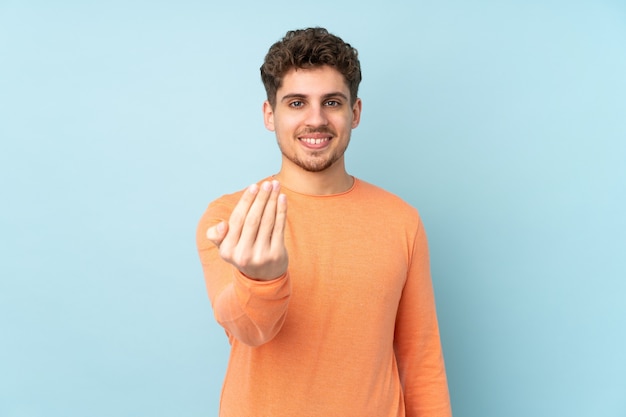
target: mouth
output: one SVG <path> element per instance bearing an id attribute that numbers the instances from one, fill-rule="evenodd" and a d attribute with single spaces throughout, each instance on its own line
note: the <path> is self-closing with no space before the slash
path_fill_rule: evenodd
<path id="1" fill-rule="evenodd" d="M 320 145 L 325 143 L 331 140 L 331 138 L 329 137 L 320 138 L 300 137 L 302 138 L 297 138 L 302 142 L 303 142 L 308 145 Z"/>
<path id="2" fill-rule="evenodd" d="M 326 147 L 333 137 L 332 133 L 326 132 L 308 132 L 297 137 L 301 144 L 305 147 L 311 149 L 320 149 Z"/>

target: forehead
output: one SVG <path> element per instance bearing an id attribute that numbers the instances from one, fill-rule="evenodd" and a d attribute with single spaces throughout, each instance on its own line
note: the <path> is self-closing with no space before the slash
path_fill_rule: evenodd
<path id="1" fill-rule="evenodd" d="M 305 68 L 292 68 L 284 75 L 281 86 L 277 92 L 277 97 L 280 101 L 281 97 L 288 94 L 299 94 L 307 96 L 324 95 L 335 92 L 340 92 L 349 97 L 349 89 L 346 81 L 342 74 L 334 68 L 329 66 L 321 66 L 323 67 Z"/>

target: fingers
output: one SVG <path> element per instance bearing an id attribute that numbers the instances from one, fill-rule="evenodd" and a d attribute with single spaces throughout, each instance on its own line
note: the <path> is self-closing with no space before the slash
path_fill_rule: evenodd
<path id="1" fill-rule="evenodd" d="M 222 222 L 208 229 L 206 237 L 219 247 L 219 253 L 222 258 L 236 267 L 248 277 L 261 280 L 272 279 L 281 275 L 286 271 L 288 264 L 288 255 L 284 243 L 284 233 L 286 222 L 287 201 L 285 195 L 280 193 L 280 184 L 276 181 L 264 181 L 260 187 L 255 184 L 251 185 L 244 193 L 235 207 L 228 222 Z"/>
<path id="2" fill-rule="evenodd" d="M 216 225 L 213 226 L 208 229 L 206 234 L 208 239 L 214 244 L 219 247 L 226 235 L 228 230 L 228 225 L 224 220 Z"/>
<path id="3" fill-rule="evenodd" d="M 284 246 L 284 232 L 286 223 L 287 205 L 287 199 L 285 194 L 279 194 L 277 201 L 277 206 L 276 213 L 273 230 L 272 229 L 271 246 L 273 250 L 279 249 Z"/>
<path id="4" fill-rule="evenodd" d="M 239 240 L 239 243 L 247 247 L 252 247 L 257 240 L 257 237 L 262 228 L 263 221 L 266 225 L 270 220 L 273 225 L 273 219 L 269 219 L 268 216 L 274 216 L 274 213 L 269 213 L 275 210 L 275 202 L 276 198 L 274 198 L 274 203 L 272 203 L 270 198 L 273 188 L 273 184 L 267 181 L 262 183 L 254 201 L 251 206 L 246 216 Z M 260 241 L 269 241 L 269 236 L 260 236 Z M 276 187 L 278 186 L 278 182 L 276 182 Z M 264 215 L 267 211 L 268 215 Z M 272 230 L 270 225 L 269 230 Z"/>
<path id="5" fill-rule="evenodd" d="M 249 209 L 255 200 L 257 193 L 258 195 L 259 187 L 255 184 L 251 184 L 246 190 L 232 212 L 228 224 L 228 232 L 222 243 L 227 247 L 234 247 L 239 241 Z"/>
<path id="6" fill-rule="evenodd" d="M 271 240 L 275 223 L 276 215 L 277 201 L 279 196 L 280 184 L 276 181 L 272 181 L 271 185 L 271 191 L 263 212 L 258 232 L 255 241 L 268 246 Z"/>

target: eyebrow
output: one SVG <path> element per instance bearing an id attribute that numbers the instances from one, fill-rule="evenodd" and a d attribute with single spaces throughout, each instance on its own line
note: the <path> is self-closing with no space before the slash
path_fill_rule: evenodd
<path id="1" fill-rule="evenodd" d="M 335 92 L 334 92 L 323 95 L 322 98 L 324 100 L 336 97 L 340 97 L 347 101 L 348 101 L 348 97 L 343 93 L 339 91 Z M 286 94 L 286 95 L 282 97 L 280 101 L 282 102 L 286 100 L 297 98 L 306 98 L 307 96 L 308 95 L 297 93 L 293 93 L 289 94 Z"/>

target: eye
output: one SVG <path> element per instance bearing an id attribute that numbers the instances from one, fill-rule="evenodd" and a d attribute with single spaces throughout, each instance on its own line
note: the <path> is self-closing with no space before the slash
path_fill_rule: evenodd
<path id="1" fill-rule="evenodd" d="M 298 100 L 295 100 L 289 103 L 289 105 L 290 107 L 295 108 L 299 108 L 303 106 L 304 104 L 303 102 Z"/>
<path id="2" fill-rule="evenodd" d="M 337 107 L 341 105 L 341 103 L 339 101 L 335 100 L 329 100 L 325 102 L 325 106 L 330 107 Z"/>

